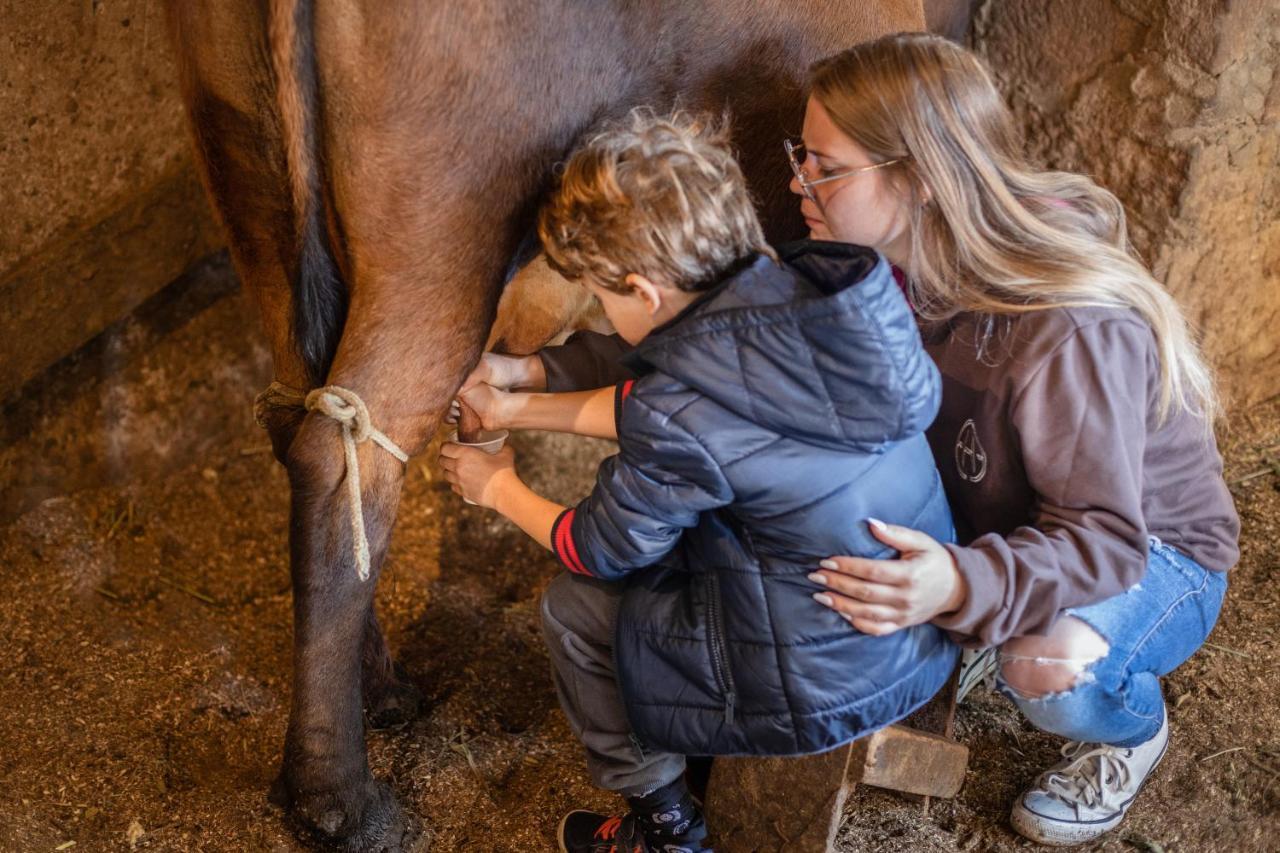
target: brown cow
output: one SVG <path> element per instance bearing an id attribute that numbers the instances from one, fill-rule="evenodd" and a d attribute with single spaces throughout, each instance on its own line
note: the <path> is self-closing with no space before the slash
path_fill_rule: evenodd
<path id="1" fill-rule="evenodd" d="M 412 454 L 424 449 L 452 395 L 484 345 L 503 282 L 558 162 L 588 128 L 637 104 L 732 111 L 737 146 L 773 239 L 795 236 L 799 228 L 779 139 L 801 126 L 801 78 L 812 60 L 862 39 L 923 26 L 922 0 L 528 0 L 345 0 L 170 0 L 170 20 L 199 161 L 242 281 L 257 300 L 272 348 L 277 382 L 300 391 L 333 384 L 356 393 L 390 441 Z M 289 538 L 295 615 L 293 696 L 277 795 L 303 822 L 352 850 L 399 849 L 405 826 L 389 788 L 370 775 L 364 746 L 361 687 L 373 720 L 415 713 L 418 693 L 396 674 L 372 610 L 374 586 L 395 516 L 403 474 L 402 462 L 371 441 L 354 445 L 356 472 L 344 461 L 344 428 L 362 438 L 367 422 L 344 427 L 328 416 L 293 406 L 268 406 L 262 413 L 277 457 L 288 469 L 292 494 Z M 355 518 L 362 518 L 372 573 L 366 582 L 357 573 Z M 358 481 L 363 513 L 354 517 L 346 486 Z M 935 0 L 944 17 L 965 0 Z"/>

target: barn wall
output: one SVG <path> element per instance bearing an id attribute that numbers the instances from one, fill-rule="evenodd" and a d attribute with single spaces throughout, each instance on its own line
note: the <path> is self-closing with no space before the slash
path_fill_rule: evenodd
<path id="1" fill-rule="evenodd" d="M 0 113 L 5 127 L 0 132 L 0 377 L 0 399 L 7 398 L 54 361 L 70 353 L 215 248 L 221 241 L 195 173 L 163 16 L 155 0 L 0 0 Z"/>
<path id="2" fill-rule="evenodd" d="M 974 20 L 970 39 L 988 60 L 1021 121 L 1033 155 L 1052 167 L 1085 172 L 1119 195 L 1129 211 L 1136 246 L 1203 333 L 1205 350 L 1218 369 L 1221 388 L 1229 401 L 1242 405 L 1280 392 L 1280 6 L 1272 0 L 1078 0 L 1067 4 L 1057 0 L 984 0 Z"/>
<path id="3" fill-rule="evenodd" d="M 1136 244 L 1201 329 L 1229 399 L 1255 401 L 1280 389 L 1280 149 L 1279 10 L 1272 0 L 1078 0 L 985 1 L 979 4 L 971 35 L 974 46 L 989 59 L 1025 127 L 1033 153 L 1052 166 L 1089 172 L 1120 195 L 1130 210 Z M 9 397 L 48 365 L 71 352 L 222 242 L 194 172 L 159 4 L 146 0 L 0 0 L 5 27 L 0 39 L 0 221 L 0 399 Z"/>

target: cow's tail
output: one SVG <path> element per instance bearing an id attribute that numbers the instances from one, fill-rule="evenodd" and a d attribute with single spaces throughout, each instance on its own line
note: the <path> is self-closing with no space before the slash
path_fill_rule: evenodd
<path id="1" fill-rule="evenodd" d="M 313 25 L 313 0 L 273 0 L 270 7 L 269 43 L 291 193 L 296 243 L 295 264 L 290 271 L 293 309 L 292 330 L 295 345 L 313 385 L 323 385 L 333 361 L 345 321 L 348 299 L 347 288 L 334 258 L 326 224 L 320 138 L 318 126 L 319 96 Z"/>

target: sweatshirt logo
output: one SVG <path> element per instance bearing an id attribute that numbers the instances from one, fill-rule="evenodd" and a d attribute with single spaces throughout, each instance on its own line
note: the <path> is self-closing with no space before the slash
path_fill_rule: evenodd
<path id="1" fill-rule="evenodd" d="M 979 440 L 973 419 L 967 419 L 961 428 L 955 446 L 955 459 L 958 473 L 962 480 L 973 483 L 981 482 L 987 471 L 987 454 Z"/>

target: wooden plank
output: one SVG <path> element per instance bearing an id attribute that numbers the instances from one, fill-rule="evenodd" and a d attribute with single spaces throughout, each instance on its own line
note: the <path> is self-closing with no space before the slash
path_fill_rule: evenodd
<path id="1" fill-rule="evenodd" d="M 850 782 L 859 782 L 906 793 L 928 796 L 953 797 L 960 791 L 966 773 L 969 752 L 967 747 L 941 735 L 910 729 L 903 726 L 890 726 L 856 742 L 850 757 Z"/>

